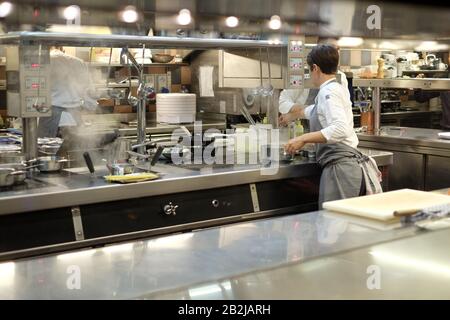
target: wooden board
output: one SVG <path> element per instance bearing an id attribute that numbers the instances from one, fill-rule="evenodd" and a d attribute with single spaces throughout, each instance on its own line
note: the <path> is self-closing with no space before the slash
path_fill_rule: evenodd
<path id="1" fill-rule="evenodd" d="M 341 200 L 326 202 L 323 205 L 324 209 L 337 212 L 388 222 L 398 220 L 394 215 L 394 211 L 409 211 L 422 209 L 437 205 L 450 204 L 450 196 L 416 190 L 406 189 L 399 190 L 372 195 Z"/>

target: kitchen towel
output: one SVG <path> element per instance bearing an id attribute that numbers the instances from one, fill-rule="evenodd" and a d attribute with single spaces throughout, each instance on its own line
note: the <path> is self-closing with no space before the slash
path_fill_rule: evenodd
<path id="1" fill-rule="evenodd" d="M 200 96 L 203 97 L 214 97 L 213 84 L 213 73 L 214 67 L 212 66 L 201 66 L 199 70 L 200 75 L 199 76 L 200 92 Z"/>

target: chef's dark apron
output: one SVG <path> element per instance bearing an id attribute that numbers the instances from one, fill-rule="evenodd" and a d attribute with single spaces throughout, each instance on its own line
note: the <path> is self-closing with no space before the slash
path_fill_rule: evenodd
<path id="1" fill-rule="evenodd" d="M 322 209 L 323 202 L 342 199 L 346 198 L 355 197 L 365 193 L 362 169 L 360 163 L 367 160 L 365 156 L 358 150 L 342 143 L 318 143 L 316 146 L 316 158 L 322 169 L 322 173 L 320 182 L 319 203 L 319 208 Z M 318 117 L 317 108 L 317 100 L 310 114 L 310 131 L 315 132 L 323 129 Z M 338 81 L 332 80 L 329 84 Z"/>

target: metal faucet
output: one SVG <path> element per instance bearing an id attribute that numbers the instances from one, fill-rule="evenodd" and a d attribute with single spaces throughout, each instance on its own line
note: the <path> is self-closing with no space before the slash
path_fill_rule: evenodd
<path id="1" fill-rule="evenodd" d="M 132 106 L 137 107 L 137 144 L 142 146 L 139 147 L 137 151 L 144 156 L 145 152 L 145 147 L 144 143 L 146 139 L 146 135 L 145 131 L 146 127 L 146 96 L 144 88 L 143 73 L 143 65 L 139 65 L 135 58 L 130 52 L 127 47 L 123 47 L 121 54 L 121 62 L 125 60 L 125 56 L 129 60 L 138 73 L 138 82 L 137 97 L 133 96 L 131 92 L 131 68 L 130 70 L 129 81 L 130 89 L 129 87 L 128 101 Z M 145 53 L 145 45 L 143 49 Z"/>

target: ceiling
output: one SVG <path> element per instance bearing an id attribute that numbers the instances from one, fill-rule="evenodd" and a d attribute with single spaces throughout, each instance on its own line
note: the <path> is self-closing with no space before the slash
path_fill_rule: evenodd
<path id="1" fill-rule="evenodd" d="M 123 1 L 119 0 L 25 0 L 17 1 L 10 0 L 16 7 L 9 16 L 0 20 L 4 31 L 31 30 L 44 30 L 51 24 L 67 24 L 61 14 L 65 6 L 75 4 L 81 7 L 81 25 L 109 26 L 114 33 L 146 35 L 151 28 L 156 35 L 174 35 L 177 29 L 184 29 L 185 35 L 202 33 L 216 36 L 225 35 L 235 37 L 247 35 L 258 38 L 267 38 L 274 34 L 281 36 L 292 34 L 304 34 L 314 36 L 351 36 L 380 39 L 384 38 L 450 41 L 450 26 L 449 22 L 450 7 L 427 0 L 427 6 L 421 5 L 414 1 L 403 2 L 387 1 L 367 1 L 291 0 L 134 0 Z M 370 15 L 367 11 L 368 6 L 375 4 L 381 8 L 381 29 L 369 30 L 366 25 Z M 128 24 L 119 20 L 119 12 L 128 5 L 134 5 L 139 13 L 139 19 L 136 23 Z M 188 8 L 193 16 L 193 23 L 182 28 L 175 22 L 176 15 L 181 8 Z M 280 15 L 283 22 L 281 30 L 273 31 L 267 27 L 268 19 L 274 14 Z M 225 26 L 224 19 L 230 15 L 236 15 L 241 21 L 237 28 L 232 29 Z"/>

